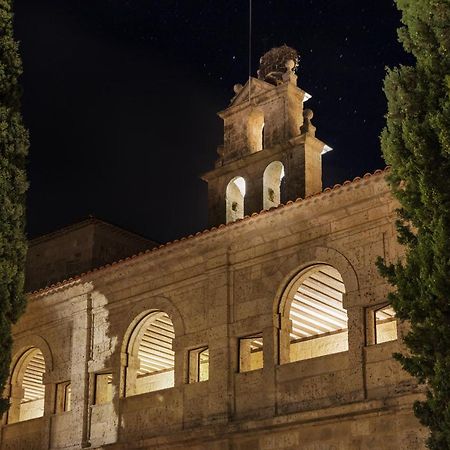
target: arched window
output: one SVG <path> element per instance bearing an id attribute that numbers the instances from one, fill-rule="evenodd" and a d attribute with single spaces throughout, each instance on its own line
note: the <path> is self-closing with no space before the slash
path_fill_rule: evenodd
<path id="1" fill-rule="evenodd" d="M 277 206 L 281 203 L 281 184 L 282 180 L 285 176 L 284 167 L 282 163 L 278 161 L 274 161 L 266 167 L 263 176 L 263 208 L 268 209 L 272 207 Z"/>
<path id="2" fill-rule="evenodd" d="M 172 321 L 166 313 L 159 311 L 155 311 L 150 313 L 141 320 L 132 333 L 128 346 L 128 365 L 126 369 L 126 396 L 137 395 L 144 393 L 174 387 L 174 352 L 172 349 L 172 345 L 175 334 Z"/>
<path id="3" fill-rule="evenodd" d="M 264 131 L 264 115 L 262 111 L 258 109 L 253 109 L 250 114 L 248 118 L 247 127 L 247 134 L 248 146 L 251 154 L 259 151 L 263 149 L 264 143 L 263 133 Z"/>
<path id="4" fill-rule="evenodd" d="M 29 350 L 20 358 L 13 371 L 11 381 L 11 396 L 10 400 L 11 404 L 8 420 L 10 423 L 27 420 L 40 417 L 44 415 L 45 386 L 43 383 L 43 376 L 46 370 L 45 361 L 42 353 L 37 347 Z"/>
<path id="5" fill-rule="evenodd" d="M 318 264 L 301 273 L 291 284 L 285 296 L 284 316 L 289 318 L 291 325 L 289 332 L 289 344 L 288 357 L 282 358 L 285 362 L 303 360 L 340 352 L 348 350 L 347 312 L 343 307 L 343 295 L 346 290 L 340 273 L 330 265 Z"/>
<path id="6" fill-rule="evenodd" d="M 234 177 L 228 184 L 226 190 L 226 223 L 232 222 L 238 219 L 243 218 L 244 214 L 244 201 L 246 190 L 246 184 L 244 178 L 240 177 Z"/>

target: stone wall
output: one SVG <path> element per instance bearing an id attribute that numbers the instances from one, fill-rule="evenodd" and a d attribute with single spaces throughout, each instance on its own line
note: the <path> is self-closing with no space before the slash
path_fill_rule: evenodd
<path id="1" fill-rule="evenodd" d="M 218 114 L 224 121 L 224 143 L 219 150 L 219 158 L 215 169 L 203 175 L 203 179 L 208 182 L 209 225 L 216 226 L 226 221 L 230 215 L 226 213 L 226 195 L 228 183 L 237 177 L 243 177 L 246 185 L 244 205 L 244 215 L 260 212 L 264 207 L 263 179 L 266 168 L 275 161 L 283 164 L 285 175 L 281 190 L 281 203 L 321 192 L 322 188 L 322 172 L 321 155 L 326 145 L 316 138 L 308 118 L 309 129 L 303 129 L 303 103 L 309 96 L 296 86 L 296 78 L 291 81 L 275 86 L 264 81 L 253 79 L 238 92 L 228 108 Z M 259 133 L 259 145 L 252 144 L 256 139 L 253 133 Z M 251 88 L 251 102 L 249 102 L 249 92 Z M 253 125 L 254 117 L 259 118 Z"/>
<path id="2" fill-rule="evenodd" d="M 155 246 L 157 243 L 94 218 L 91 218 L 30 241 L 27 259 L 27 278 L 26 283 L 28 291 L 33 291 L 112 262 Z"/>
<path id="3" fill-rule="evenodd" d="M 366 346 L 365 316 L 370 309 L 385 302 L 388 287 L 373 265 L 377 255 L 394 261 L 401 251 L 395 239 L 394 218 L 395 204 L 390 196 L 382 172 L 338 188 L 178 242 L 30 296 L 29 308 L 15 328 L 14 362 L 28 349 L 35 346 L 40 348 L 46 360 L 46 396 L 44 418 L 8 425 L 5 418 L 1 433 L 1 449 L 73 449 L 88 445 L 94 449 L 289 450 L 424 449 L 425 432 L 412 415 L 412 403 L 422 392 L 391 357 L 392 352 L 403 349 L 399 340 Z M 302 270 L 316 263 L 328 264 L 339 270 L 345 285 L 344 305 L 348 314 L 348 351 L 287 363 L 288 341 L 284 338 L 287 326 L 283 313 L 283 294 L 293 277 Z M 145 313 L 154 310 L 164 311 L 171 317 L 175 331 L 175 386 L 171 388 L 124 398 L 126 350 L 132 331 Z M 261 334 L 263 338 L 263 368 L 239 374 L 239 338 Z M 188 384 L 188 351 L 209 346 L 209 381 Z M 94 379 L 98 373 L 112 373 L 112 402 L 94 405 Z M 72 411 L 54 414 L 55 385 L 68 380 L 72 382 Z M 398 323 L 398 335 L 402 337 L 403 326 Z"/>

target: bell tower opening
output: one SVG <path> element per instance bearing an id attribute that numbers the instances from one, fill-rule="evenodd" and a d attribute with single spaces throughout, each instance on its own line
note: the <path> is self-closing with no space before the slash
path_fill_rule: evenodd
<path id="1" fill-rule="evenodd" d="M 232 222 L 236 220 L 244 217 L 244 201 L 246 190 L 246 185 L 245 181 L 243 177 L 234 177 L 228 184 L 226 191 L 226 223 Z"/>
<path id="2" fill-rule="evenodd" d="M 272 49 L 261 57 L 257 78 L 251 76 L 245 85 L 234 84 L 234 95 L 228 107 L 219 113 L 224 123 L 224 135 L 223 144 L 218 147 L 218 157 L 214 169 L 203 175 L 203 179 L 208 182 L 209 226 L 217 226 L 278 205 L 283 202 L 312 195 L 322 190 L 322 154 L 331 149 L 315 137 L 316 129 L 312 123 L 313 111 L 304 108 L 304 104 L 311 96 L 297 86 L 297 74 L 299 55 L 295 49 L 285 45 Z"/>
<path id="3" fill-rule="evenodd" d="M 284 168 L 283 164 L 279 161 L 274 161 L 266 167 L 264 172 L 263 179 L 263 205 L 264 209 L 268 209 L 272 207 L 278 206 L 281 202 L 281 184 L 283 179 L 285 175 Z"/>

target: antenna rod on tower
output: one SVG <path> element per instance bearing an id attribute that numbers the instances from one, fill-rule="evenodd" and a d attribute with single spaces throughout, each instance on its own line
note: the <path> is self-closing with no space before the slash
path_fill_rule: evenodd
<path id="1" fill-rule="evenodd" d="M 248 56 L 249 76 L 249 104 L 251 100 L 251 67 L 252 47 L 252 0 L 249 0 L 249 30 L 248 51 Z"/>

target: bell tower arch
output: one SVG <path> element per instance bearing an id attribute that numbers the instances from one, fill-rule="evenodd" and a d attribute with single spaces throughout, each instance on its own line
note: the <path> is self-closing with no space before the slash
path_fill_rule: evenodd
<path id="1" fill-rule="evenodd" d="M 315 137 L 315 128 L 311 123 L 312 111 L 304 108 L 304 104 L 311 96 L 297 86 L 297 70 L 299 58 L 297 51 L 285 45 L 268 51 L 261 59 L 257 78 L 251 77 L 244 86 L 238 84 L 234 86 L 234 96 L 226 109 L 218 113 L 224 123 L 224 142 L 218 149 L 219 156 L 214 169 L 201 176 L 208 184 L 209 225 L 214 226 L 235 220 L 241 217 L 284 202 L 316 193 L 322 190 L 322 172 L 321 155 L 331 148 Z M 279 187 L 280 192 L 268 201 L 264 185 L 264 175 L 268 166 L 276 161 L 283 169 L 282 181 Z M 238 214 L 229 208 L 237 208 L 236 203 L 229 201 L 230 183 L 237 179 L 245 179 L 245 198 L 242 204 L 243 210 Z"/>

